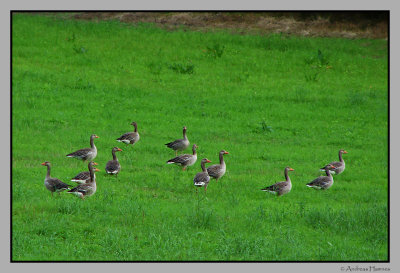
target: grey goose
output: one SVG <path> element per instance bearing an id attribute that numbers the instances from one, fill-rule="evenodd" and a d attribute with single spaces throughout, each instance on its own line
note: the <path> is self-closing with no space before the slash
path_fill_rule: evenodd
<path id="1" fill-rule="evenodd" d="M 172 142 L 165 144 L 168 148 L 170 148 L 175 151 L 177 157 L 177 153 L 178 151 L 182 151 L 184 150 L 188 147 L 190 143 L 187 137 L 186 132 L 187 128 L 185 127 L 187 126 L 183 127 L 183 139 L 179 139 Z"/>
<path id="2" fill-rule="evenodd" d="M 121 166 L 117 158 L 115 153 L 118 151 L 122 151 L 123 150 L 117 147 L 115 147 L 112 149 L 112 153 L 113 159 L 107 162 L 105 169 L 107 174 L 115 175 L 117 176 L 121 169 Z"/>
<path id="3" fill-rule="evenodd" d="M 95 163 L 91 161 L 88 163 L 88 167 L 90 175 L 90 179 L 87 183 L 80 184 L 67 192 L 73 194 L 83 200 L 85 197 L 93 195 L 96 192 L 97 188 L 96 182 L 94 174 L 94 171 L 99 171 L 98 169 L 93 167 Z"/>
<path id="4" fill-rule="evenodd" d="M 167 164 L 178 164 L 182 166 L 184 168 L 181 170 L 185 170 L 188 167 L 194 164 L 197 160 L 197 156 L 196 149 L 199 147 L 195 144 L 193 144 L 192 149 L 193 154 L 184 154 L 171 159 L 167 161 Z"/>
<path id="5" fill-rule="evenodd" d="M 225 164 L 223 156 L 226 154 L 230 154 L 227 151 L 223 150 L 222 149 L 219 153 L 219 159 L 220 163 L 218 164 L 213 165 L 207 168 L 207 171 L 210 176 L 211 177 L 217 180 L 215 181 L 217 182 L 219 178 L 220 178 L 225 174 L 226 170 L 226 164 Z"/>
<path id="6" fill-rule="evenodd" d="M 67 184 L 56 178 L 51 177 L 50 175 L 51 167 L 51 163 L 47 161 L 40 164 L 47 167 L 47 172 L 46 176 L 44 180 L 44 184 L 47 190 L 48 189 L 51 193 L 53 197 L 53 193 L 56 192 L 60 193 L 60 192 L 65 190 L 69 190 L 71 186 Z"/>
<path id="7" fill-rule="evenodd" d="M 328 168 L 331 174 L 337 174 L 335 175 L 342 173 L 345 169 L 345 163 L 343 159 L 342 154 L 347 154 L 348 152 L 344 150 L 340 149 L 342 150 L 339 150 L 339 161 L 332 162 L 320 169 L 320 171 L 325 171 L 325 168 L 330 165 L 333 166 Z"/>
<path id="8" fill-rule="evenodd" d="M 94 144 L 94 140 L 95 138 L 99 138 L 97 135 L 93 134 L 92 134 L 90 138 L 90 142 L 91 148 L 84 148 L 76 151 L 65 156 L 78 159 L 85 161 L 87 160 L 89 161 L 93 160 L 97 155 L 97 149 L 95 145 Z"/>
<path id="9" fill-rule="evenodd" d="M 286 167 L 284 171 L 285 179 L 287 180 L 280 182 L 276 183 L 272 185 L 262 189 L 260 190 L 265 191 L 273 194 L 277 194 L 277 196 L 280 196 L 289 193 L 291 190 L 292 186 L 290 178 L 288 174 L 289 171 L 293 171 L 295 170 L 289 167 Z"/>
<path id="10" fill-rule="evenodd" d="M 134 128 L 134 132 L 129 132 L 124 134 L 116 140 L 119 142 L 122 142 L 126 144 L 131 144 L 133 145 L 139 141 L 140 137 L 140 136 L 137 130 L 137 124 L 136 122 L 132 122 L 131 125 L 133 125 L 135 129 Z"/>
<path id="11" fill-rule="evenodd" d="M 326 175 L 327 176 L 321 176 L 315 179 L 306 185 L 308 187 L 310 187 L 316 189 L 320 189 L 325 190 L 329 188 L 333 185 L 333 177 L 331 173 L 331 170 L 334 169 L 334 166 L 328 164 L 328 165 L 324 167 L 324 168 Z"/>
<path id="12" fill-rule="evenodd" d="M 205 165 L 206 163 L 210 163 L 211 161 L 206 158 L 205 158 L 201 160 L 201 166 L 202 172 L 197 173 L 194 178 L 193 180 L 194 184 L 194 186 L 199 187 L 204 187 L 205 191 L 206 192 L 210 179 L 210 177 L 206 169 Z M 197 187 L 196 189 L 196 194 L 197 192 Z"/>

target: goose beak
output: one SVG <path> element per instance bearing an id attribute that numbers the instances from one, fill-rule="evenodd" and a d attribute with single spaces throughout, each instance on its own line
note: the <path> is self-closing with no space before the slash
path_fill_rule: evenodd
<path id="1" fill-rule="evenodd" d="M 206 160 L 206 163 L 211 163 L 211 161 L 210 160 Z"/>
<path id="2" fill-rule="evenodd" d="M 41 165 L 45 165 L 44 161 L 42 164 L 41 162 Z"/>
<path id="3" fill-rule="evenodd" d="M 96 134 L 95 138 L 99 138 Z"/>
<path id="4" fill-rule="evenodd" d="M 225 151 L 224 154 L 229 154 L 229 152 Z"/>
<path id="5" fill-rule="evenodd" d="M 345 154 L 349 153 L 347 151 L 343 151 L 344 155 Z"/>
<path id="6" fill-rule="evenodd" d="M 124 151 L 121 149 L 119 147 L 117 151 Z"/>
<path id="7" fill-rule="evenodd" d="M 94 163 L 92 164 L 97 166 L 99 164 L 95 162 L 92 162 Z"/>
<path id="8" fill-rule="evenodd" d="M 289 171 L 294 171 L 294 169 L 293 168 L 289 168 Z"/>
<path id="9" fill-rule="evenodd" d="M 93 169 L 97 172 L 101 171 L 97 168 Z"/>

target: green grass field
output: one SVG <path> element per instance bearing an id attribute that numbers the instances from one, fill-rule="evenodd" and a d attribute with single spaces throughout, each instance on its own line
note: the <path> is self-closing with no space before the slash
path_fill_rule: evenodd
<path id="1" fill-rule="evenodd" d="M 233 34 L 228 32 L 167 31 L 148 24 L 129 25 L 114 21 L 89 22 L 13 13 L 12 35 L 12 261 L 53 261 L 60 260 L 83 261 L 91 260 L 144 261 L 244 261 L 248 260 L 269 261 L 384 261 L 388 259 L 388 46 L 386 40 L 306 38 L 275 34 L 267 36 Z M 43 184 L 46 168 L 40 165 L 44 160 L 52 163 L 52 176 L 67 182 L 79 172 L 87 170 L 87 164 L 64 155 L 88 146 L 91 133 L 101 137 L 95 140 L 98 151 L 97 193 L 83 201 L 65 192 L 53 197 Z M 176 154 L 163 144 L 182 137 L 182 126 L 186 126 L 190 142 L 199 146 L 197 163 L 185 172 L 165 162 Z M 228 173 L 217 183 L 210 181 L 206 196 L 202 188 L 197 196 L 192 178 L 200 169 L 200 159 L 206 157 L 217 164 L 220 149 L 230 152 L 225 157 Z M 335 178 L 334 186 L 325 192 L 308 188 L 304 185 L 322 174 L 318 168 L 338 158 L 338 149 L 345 149 L 346 170 Z M 294 168 L 290 175 L 293 185 L 291 193 L 278 198 L 261 191 L 262 187 L 284 180 L 283 171 L 286 166 Z M 105 176 L 104 168 L 115 145 L 124 150 L 117 155 L 123 168 L 118 178 Z M 141 140 L 133 147 L 114 141 L 123 133 L 132 131 L 131 121 L 137 121 Z"/>

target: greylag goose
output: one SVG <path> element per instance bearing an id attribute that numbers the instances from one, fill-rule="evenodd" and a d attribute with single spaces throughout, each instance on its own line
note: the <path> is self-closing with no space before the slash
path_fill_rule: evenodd
<path id="1" fill-rule="evenodd" d="M 177 157 L 177 151 L 182 151 L 186 149 L 189 145 L 190 143 L 186 135 L 186 130 L 187 130 L 186 126 L 184 127 L 183 128 L 183 139 L 179 139 L 169 143 L 165 144 L 167 147 L 172 149 L 175 150 L 176 154 Z"/>
<path id="2" fill-rule="evenodd" d="M 167 164 L 172 164 L 174 163 L 179 164 L 184 168 L 181 170 L 185 170 L 188 167 L 194 164 L 196 164 L 195 163 L 197 159 L 197 155 L 196 150 L 198 147 L 195 143 L 192 147 L 192 151 L 193 153 L 192 155 L 188 154 L 184 154 L 176 157 L 167 161 Z"/>
<path id="3" fill-rule="evenodd" d="M 197 173 L 194 178 L 193 180 L 194 184 L 194 186 L 199 187 L 203 187 L 204 185 L 205 192 L 206 192 L 208 184 L 210 180 L 210 177 L 205 167 L 205 163 L 209 163 L 212 161 L 210 161 L 206 158 L 205 158 L 201 160 L 201 166 L 202 172 Z M 197 192 L 197 187 L 196 189 L 196 194 Z"/>
<path id="4" fill-rule="evenodd" d="M 220 164 L 216 164 L 209 167 L 207 169 L 208 174 L 213 178 L 216 179 L 216 183 L 220 177 L 221 178 L 225 173 L 226 171 L 226 165 L 224 161 L 223 156 L 225 154 L 229 154 L 227 151 L 223 150 L 222 149 L 219 153 L 219 156 Z"/>
<path id="5" fill-rule="evenodd" d="M 320 189 L 324 190 L 330 188 L 333 184 L 333 177 L 331 173 L 331 170 L 335 167 L 332 165 L 328 164 L 328 165 L 324 167 L 324 169 L 326 173 L 327 176 L 321 176 L 315 179 L 311 182 L 306 185 L 308 187 L 314 188 L 315 189 Z"/>
<path id="6" fill-rule="evenodd" d="M 91 148 L 84 148 L 76 151 L 65 156 L 79 159 L 84 161 L 88 160 L 90 161 L 94 159 L 97 155 L 97 149 L 95 145 L 94 144 L 94 138 L 99 138 L 97 135 L 93 134 L 92 134 L 90 138 L 90 142 Z"/>
<path id="7" fill-rule="evenodd" d="M 52 197 L 54 192 L 58 192 L 59 193 L 64 190 L 69 190 L 71 186 L 67 184 L 56 178 L 52 178 L 50 175 L 51 166 L 50 162 L 46 162 L 48 161 L 41 163 L 41 165 L 47 166 L 47 173 L 44 182 L 45 187 L 51 192 L 52 195 Z"/>
<path id="8" fill-rule="evenodd" d="M 134 145 L 135 143 L 139 141 L 140 137 L 138 132 L 137 129 L 137 124 L 136 122 L 132 122 L 131 125 L 133 125 L 135 129 L 134 128 L 134 132 L 129 132 L 124 134 L 116 140 L 119 142 L 122 142 L 126 144 L 130 144 Z"/>
<path id="9" fill-rule="evenodd" d="M 335 161 L 336 162 L 332 162 L 320 169 L 320 171 L 325 171 L 325 168 L 330 165 L 333 166 L 329 168 L 329 170 L 331 173 L 332 174 L 338 174 L 342 173 L 345 169 L 345 163 L 342 157 L 342 154 L 347 154 L 348 152 L 344 150 L 340 149 L 342 150 L 339 150 L 339 162 Z"/>
<path id="10" fill-rule="evenodd" d="M 116 175 L 117 176 L 120 171 L 121 167 L 121 166 L 116 156 L 115 152 L 120 151 L 122 151 L 123 150 L 117 147 L 114 147 L 112 150 L 112 152 L 113 160 L 108 161 L 105 168 L 106 172 L 107 173 L 112 175 Z"/>
<path id="11" fill-rule="evenodd" d="M 96 182 L 95 180 L 94 171 L 99 171 L 98 169 L 93 167 L 94 166 L 93 162 L 89 162 L 88 167 L 90 175 L 90 179 L 87 183 L 80 184 L 74 188 L 68 191 L 68 193 L 71 193 L 79 197 L 83 200 L 86 196 L 90 196 L 94 194 L 96 192 L 97 188 Z"/>
<path id="12" fill-rule="evenodd" d="M 286 167 L 284 171 L 285 176 L 286 180 L 281 182 L 279 182 L 260 190 L 265 191 L 272 193 L 273 194 L 277 194 L 277 196 L 280 196 L 289 193 L 292 187 L 291 181 L 288 174 L 288 171 L 293 171 L 295 170 L 289 167 Z"/>
<path id="13" fill-rule="evenodd" d="M 76 182 L 80 184 L 84 183 L 89 182 L 90 178 L 90 172 L 88 171 L 84 171 L 86 172 L 81 172 L 75 176 L 75 177 L 71 179 L 71 181 Z M 99 165 L 95 162 L 93 162 L 93 165 Z M 97 170 L 99 169 L 95 169 L 95 171 Z M 95 179 L 95 175 L 94 173 L 94 177 Z"/>

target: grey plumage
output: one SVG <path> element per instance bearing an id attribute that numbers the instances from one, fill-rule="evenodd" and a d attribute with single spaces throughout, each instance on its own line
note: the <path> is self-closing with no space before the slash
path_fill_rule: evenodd
<path id="1" fill-rule="evenodd" d="M 115 152 L 119 151 L 123 151 L 120 148 L 116 147 L 115 146 L 112 150 L 112 152 L 113 160 L 108 161 L 105 168 L 106 172 L 107 173 L 112 175 L 116 175 L 120 172 L 121 168 L 121 166 L 116 156 Z"/>
<path id="2" fill-rule="evenodd" d="M 339 161 L 331 162 L 319 170 L 321 171 L 325 171 L 326 166 L 327 167 L 331 174 L 337 174 L 335 175 L 342 173 L 345 169 L 345 163 L 343 159 L 342 154 L 347 154 L 348 152 L 344 150 L 340 149 L 342 150 L 339 150 Z M 329 167 L 330 166 L 332 167 Z"/>
<path id="3" fill-rule="evenodd" d="M 185 127 L 187 126 L 183 127 L 183 139 L 179 139 L 169 143 L 165 144 L 167 147 L 172 149 L 175 150 L 177 156 L 177 151 L 182 151 L 186 149 L 189 145 L 190 143 L 187 137 L 186 132 L 187 128 Z"/>
<path id="4" fill-rule="evenodd" d="M 205 163 L 207 163 L 212 162 L 205 158 L 201 160 L 201 166 L 202 172 L 197 173 L 194 178 L 193 181 L 195 186 L 198 187 L 205 187 L 205 192 L 207 189 L 207 187 L 210 180 L 210 176 L 209 176 L 205 167 Z"/>
<path id="5" fill-rule="evenodd" d="M 90 142 L 91 148 L 84 148 L 76 151 L 65 156 L 70 157 L 86 161 L 87 160 L 93 160 L 97 155 L 97 149 L 95 145 L 94 144 L 94 138 L 99 138 L 97 135 L 93 134 L 92 134 L 90 138 Z"/>
<path id="6" fill-rule="evenodd" d="M 91 196 L 92 195 L 96 192 L 97 188 L 96 181 L 94 175 L 94 171 L 93 162 L 89 162 L 88 167 L 90 175 L 90 179 L 87 183 L 81 184 L 80 184 L 74 188 L 68 191 L 68 193 L 71 193 L 83 199 L 87 196 Z M 97 168 L 96 171 L 100 171 Z"/>
<path id="7" fill-rule="evenodd" d="M 326 176 L 321 176 L 315 179 L 306 185 L 307 186 L 316 189 L 320 189 L 324 190 L 330 188 L 333 184 L 333 177 L 330 171 L 330 170 L 334 168 L 332 165 L 328 165 L 324 167 L 325 173 L 326 171 Z"/>
<path id="8" fill-rule="evenodd" d="M 69 190 L 71 186 L 67 184 L 56 178 L 52 178 L 50 175 L 51 167 L 51 163 L 46 161 L 40 164 L 47 167 L 47 173 L 44 182 L 45 187 L 53 194 L 55 192 L 60 192 L 65 190 Z"/>
<path id="9" fill-rule="evenodd" d="M 289 167 L 286 167 L 284 171 L 284 173 L 286 180 L 281 182 L 276 183 L 270 186 L 269 186 L 262 189 L 260 190 L 265 191 L 275 194 L 276 194 L 279 196 L 289 193 L 292 187 L 291 181 L 289 175 L 288 176 L 288 171 L 293 171 L 295 170 Z"/>
<path id="10" fill-rule="evenodd" d="M 137 124 L 136 122 L 132 122 L 131 125 L 133 125 L 135 129 L 134 132 L 129 132 L 124 134 L 120 137 L 117 140 L 117 141 L 122 142 L 126 144 L 131 144 L 133 145 L 139 141 L 140 137 L 140 136 L 137 130 Z"/>
<path id="11" fill-rule="evenodd" d="M 220 177 L 221 178 L 225 173 L 226 171 L 226 165 L 224 161 L 223 156 L 225 154 L 229 154 L 227 151 L 223 150 L 222 149 L 219 153 L 219 158 L 220 164 L 216 164 L 209 167 L 207 169 L 208 174 L 213 178 L 216 179 L 216 183 Z"/>
<path id="12" fill-rule="evenodd" d="M 84 171 L 86 172 L 81 172 L 71 179 L 71 181 L 79 183 L 85 183 L 89 181 L 90 179 L 90 172 L 88 171 Z M 93 164 L 95 165 L 99 165 L 98 164 L 94 162 Z M 94 176 L 95 178 L 95 173 Z"/>
<path id="13" fill-rule="evenodd" d="M 193 153 L 192 155 L 188 154 L 184 154 L 171 159 L 167 161 L 167 164 L 178 164 L 182 166 L 184 171 L 186 168 L 187 167 L 192 165 L 197 161 L 197 157 L 196 148 L 198 148 L 198 147 L 195 143 L 192 147 L 192 151 Z"/>

